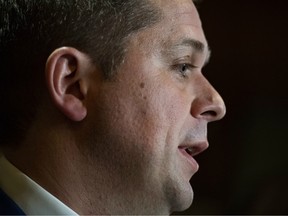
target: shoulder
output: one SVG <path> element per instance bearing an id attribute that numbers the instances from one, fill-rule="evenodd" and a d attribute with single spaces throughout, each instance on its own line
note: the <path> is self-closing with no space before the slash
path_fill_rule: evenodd
<path id="1" fill-rule="evenodd" d="M 25 215 L 25 214 L 9 196 L 0 188 L 0 215 Z"/>

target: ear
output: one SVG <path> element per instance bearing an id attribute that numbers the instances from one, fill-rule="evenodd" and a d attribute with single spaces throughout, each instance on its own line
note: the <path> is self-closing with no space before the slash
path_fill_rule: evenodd
<path id="1" fill-rule="evenodd" d="M 84 119 L 87 114 L 87 108 L 85 104 L 85 99 L 87 98 L 87 94 L 88 82 L 87 77 L 93 67 L 88 56 L 76 49 L 68 47 L 61 47 L 52 53 L 47 60 L 46 65 L 45 74 L 46 72 L 46 80 L 51 97 L 57 108 L 67 117 L 71 120 L 76 121 L 80 121 Z"/>

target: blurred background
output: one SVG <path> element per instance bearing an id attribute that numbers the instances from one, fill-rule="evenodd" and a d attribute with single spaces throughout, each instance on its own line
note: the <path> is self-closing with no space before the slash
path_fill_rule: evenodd
<path id="1" fill-rule="evenodd" d="M 204 0 L 199 6 L 199 12 L 203 23 L 203 27 L 212 51 L 212 57 L 210 62 L 204 69 L 204 74 L 219 92 L 222 96 L 226 103 L 227 111 L 226 117 L 220 121 L 209 125 L 209 135 L 210 147 L 207 151 L 196 158 L 200 164 L 200 170 L 191 180 L 195 194 L 193 206 L 182 214 L 288 214 L 288 87 L 288 8 L 286 0 L 253 0 L 247 1 L 225 0 Z"/>

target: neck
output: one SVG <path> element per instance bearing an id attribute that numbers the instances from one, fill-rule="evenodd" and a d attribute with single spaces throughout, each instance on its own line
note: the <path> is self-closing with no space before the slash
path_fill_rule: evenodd
<path id="1" fill-rule="evenodd" d="M 4 153 L 9 161 L 13 163 L 20 170 L 69 207 L 79 214 L 154 214 L 162 214 L 169 211 L 158 208 L 156 200 L 154 208 L 151 205 L 151 197 L 147 194 L 154 194 L 150 191 L 145 194 L 139 192 L 139 188 L 145 187 L 149 188 L 149 185 L 143 185 L 143 181 L 131 188 L 129 182 L 124 183 L 123 174 L 119 177 L 118 173 L 109 165 L 97 160 L 97 156 L 86 153 L 80 148 L 76 138 L 80 134 L 66 132 L 68 131 L 54 127 L 50 130 L 47 130 L 47 126 L 44 131 L 39 127 L 35 127 L 35 130 L 31 129 L 31 136 L 27 136 L 26 142 L 21 143 L 17 149 L 7 150 Z M 61 133 L 61 139 L 57 135 Z M 86 145 L 82 141 L 81 146 Z"/>

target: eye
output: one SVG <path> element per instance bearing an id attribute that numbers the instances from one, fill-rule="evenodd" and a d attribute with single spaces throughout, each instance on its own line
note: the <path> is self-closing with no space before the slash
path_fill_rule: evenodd
<path id="1" fill-rule="evenodd" d="M 178 73 L 184 78 L 187 78 L 188 77 L 188 73 L 190 72 L 192 68 L 195 68 L 190 64 L 185 63 L 181 64 L 175 65 L 175 68 Z"/>

